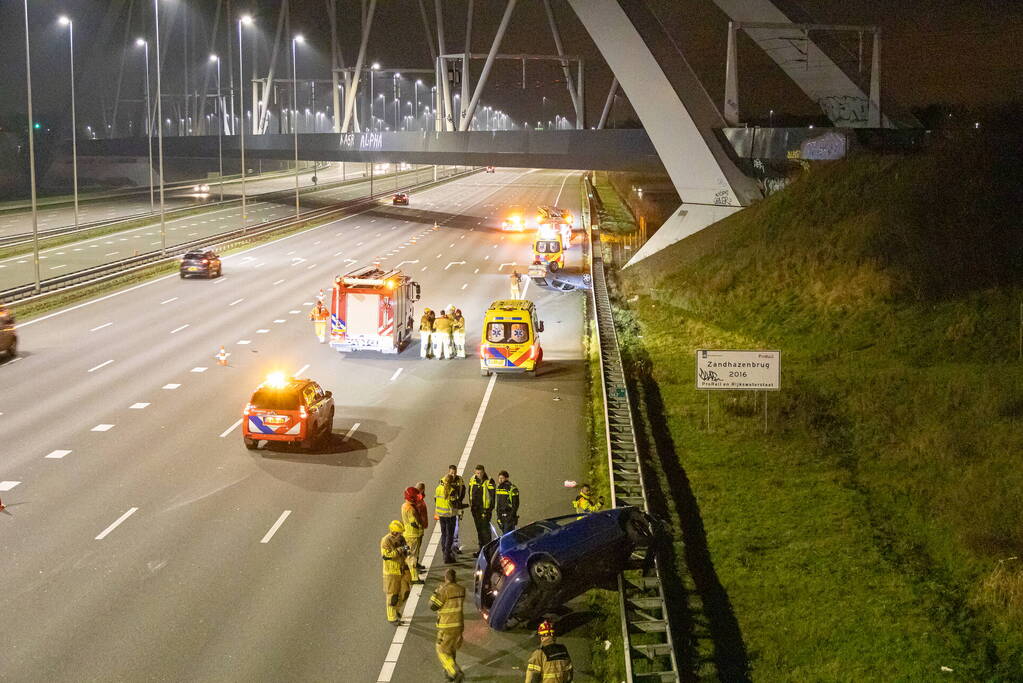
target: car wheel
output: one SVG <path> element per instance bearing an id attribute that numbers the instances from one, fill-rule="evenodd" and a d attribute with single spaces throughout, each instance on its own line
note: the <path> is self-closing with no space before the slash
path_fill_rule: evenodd
<path id="1" fill-rule="evenodd" d="M 488 377 L 492 375 L 492 373 L 489 369 L 481 368 L 480 372 L 481 376 L 483 376 Z"/>
<path id="2" fill-rule="evenodd" d="M 632 542 L 638 546 L 646 546 L 651 544 L 655 536 L 654 530 L 648 520 L 639 515 L 630 515 L 624 523 L 624 531 Z"/>
<path id="3" fill-rule="evenodd" d="M 180 273 L 180 277 L 181 279 L 185 279 L 186 277 L 185 273 Z"/>
<path id="4" fill-rule="evenodd" d="M 243 438 L 245 447 L 249 450 L 256 450 L 258 446 L 258 441 L 245 437 Z"/>
<path id="5" fill-rule="evenodd" d="M 550 262 L 548 265 L 551 272 L 553 273 L 557 272 L 560 268 L 560 266 L 555 262 Z"/>
<path id="6" fill-rule="evenodd" d="M 530 574 L 533 580 L 539 584 L 551 587 L 558 585 L 561 581 L 562 577 L 561 571 L 557 564 L 551 559 L 547 558 L 542 558 L 533 562 L 530 566 Z"/>

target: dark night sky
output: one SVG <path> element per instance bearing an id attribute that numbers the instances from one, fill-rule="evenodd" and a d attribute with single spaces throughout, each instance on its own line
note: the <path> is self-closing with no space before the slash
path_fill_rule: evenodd
<path id="1" fill-rule="evenodd" d="M 908 107 L 939 101 L 984 106 L 1019 97 L 1023 68 L 1016 42 L 1023 39 L 1023 7 L 1021 3 L 986 0 L 784 0 L 780 3 L 793 19 L 835 23 L 879 24 L 883 30 L 883 91 Z M 54 19 L 64 10 L 76 17 L 76 56 L 79 75 L 79 122 L 99 123 L 101 106 L 112 107 L 124 33 L 123 21 L 114 22 L 119 7 L 127 8 L 130 0 L 30 0 L 34 101 L 39 119 L 51 121 L 66 114 L 68 88 L 66 34 Z M 723 88 L 726 17 L 710 0 L 650 0 L 650 4 L 671 30 L 715 101 L 720 101 Z M 521 120 L 540 118 L 540 96 L 548 96 L 547 115 L 570 113 L 569 100 L 555 65 L 529 67 L 526 90 L 522 89 L 520 65 L 505 63 L 496 68 L 485 98 Z M 416 0 L 380 0 L 368 57 L 387 67 L 431 67 Z M 740 95 L 743 111 L 755 116 L 771 108 L 805 113 L 813 111 L 806 98 L 780 75 L 780 70 L 748 40 L 740 41 Z M 21 1 L 5 0 L 0 5 L 0 114 L 24 113 L 24 42 Z M 554 1 L 568 52 L 586 57 L 588 116 L 595 123 L 610 81 L 610 71 L 565 2 Z M 302 31 L 310 42 L 299 58 L 299 76 L 328 78 L 329 29 L 321 0 L 297 0 L 293 15 L 293 32 Z M 520 0 L 502 52 L 555 52 L 540 1 Z M 162 27 L 171 49 L 164 70 L 164 91 L 182 90 L 182 33 L 180 20 L 166 33 L 173 14 L 185 6 L 196 16 L 211 17 L 215 0 L 173 0 L 163 4 Z M 504 0 L 476 0 L 474 51 L 486 52 L 503 10 Z M 340 26 L 346 59 L 351 66 L 357 50 L 358 2 L 338 0 L 342 8 Z M 234 0 L 235 10 L 254 9 L 262 39 L 272 38 L 278 1 L 270 0 Z M 447 50 L 461 50 L 464 25 L 464 1 L 446 1 Z M 142 88 L 141 54 L 130 46 L 121 97 L 139 98 Z M 152 0 L 134 0 L 132 39 L 143 32 L 142 8 L 148 13 Z M 208 38 L 201 32 L 195 48 L 200 61 L 206 59 Z M 631 114 L 624 103 L 616 112 L 620 119 Z M 268 47 L 264 44 L 260 59 L 264 69 Z M 226 32 L 222 23 L 220 53 Z"/>

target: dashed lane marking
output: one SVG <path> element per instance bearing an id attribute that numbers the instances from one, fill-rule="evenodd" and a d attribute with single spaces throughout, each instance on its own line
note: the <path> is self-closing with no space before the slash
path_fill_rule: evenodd
<path id="1" fill-rule="evenodd" d="M 347 442 L 356 431 L 361 425 L 361 423 L 354 423 L 350 429 L 346 433 L 342 439 L 342 442 Z"/>
<path id="2" fill-rule="evenodd" d="M 137 410 L 141 410 L 147 407 L 152 404 L 145 402 L 137 402 L 128 407 L 130 409 Z"/>
<path id="3" fill-rule="evenodd" d="M 260 541 L 261 544 L 267 544 L 283 524 L 286 519 L 290 516 L 292 510 L 285 510 L 271 527 Z"/>
<path id="4" fill-rule="evenodd" d="M 91 373 L 100 369 L 114 362 L 113 359 L 111 359 L 104 362 L 89 369 L 87 372 Z"/>
<path id="5" fill-rule="evenodd" d="M 136 507 L 131 507 L 115 521 L 94 538 L 97 540 L 102 540 L 113 531 L 121 524 L 139 509 Z"/>
<path id="6" fill-rule="evenodd" d="M 398 368 L 391 377 L 389 381 L 395 381 L 400 375 L 403 371 L 403 368 Z"/>
<path id="7" fill-rule="evenodd" d="M 67 450 L 59 449 L 51 452 L 44 457 L 50 459 L 61 459 L 70 454 L 73 450 Z"/>
<path id="8" fill-rule="evenodd" d="M 218 436 L 221 438 L 225 438 L 241 424 L 243 418 L 240 418 Z"/>
<path id="9" fill-rule="evenodd" d="M 191 325 L 189 324 L 184 324 L 175 329 L 170 332 L 170 334 L 174 334 L 187 328 Z"/>
<path id="10" fill-rule="evenodd" d="M 90 329 L 90 332 L 94 332 L 105 328 L 112 325 L 114 323 L 110 322 L 108 322 L 103 324 L 96 327 Z"/>
<path id="11" fill-rule="evenodd" d="M 103 423 L 105 424 L 98 424 L 89 431 L 98 432 L 105 432 L 110 430 L 116 425 L 110 424 Z"/>

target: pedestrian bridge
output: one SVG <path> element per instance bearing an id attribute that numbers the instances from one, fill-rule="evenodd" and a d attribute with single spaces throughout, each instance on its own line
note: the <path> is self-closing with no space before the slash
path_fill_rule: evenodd
<path id="1" fill-rule="evenodd" d="M 664 167 L 647 133 L 641 129 L 606 129 L 602 130 L 416 132 L 379 132 L 299 134 L 297 138 L 298 158 L 303 161 L 400 162 L 419 164 L 486 166 L 562 169 L 626 171 L 664 173 Z M 267 159 L 286 160 L 295 158 L 295 136 L 288 134 L 245 135 L 245 160 Z M 79 153 L 87 156 L 145 158 L 148 154 L 146 137 L 80 141 Z M 163 152 L 165 158 L 217 159 L 218 136 L 164 137 Z M 238 158 L 240 154 L 240 137 L 224 136 L 222 140 L 224 158 Z M 153 146 L 155 157 L 158 142 L 154 139 Z"/>

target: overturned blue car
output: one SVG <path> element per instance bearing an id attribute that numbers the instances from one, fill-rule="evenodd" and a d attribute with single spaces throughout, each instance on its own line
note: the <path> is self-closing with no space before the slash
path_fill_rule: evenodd
<path id="1" fill-rule="evenodd" d="M 634 557 L 638 550 L 650 549 L 659 533 L 655 521 L 637 507 L 621 507 L 582 516 L 570 515 L 538 521 L 508 533 L 486 545 L 477 558 L 474 577 L 474 602 L 491 628 L 501 631 L 534 621 L 573 598 L 594 587 L 614 589 L 616 575 L 641 559 Z"/>

